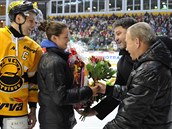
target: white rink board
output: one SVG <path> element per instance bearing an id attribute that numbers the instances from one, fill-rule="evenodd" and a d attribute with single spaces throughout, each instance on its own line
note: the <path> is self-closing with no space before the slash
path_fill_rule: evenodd
<path id="1" fill-rule="evenodd" d="M 103 57 L 104 59 L 109 61 L 114 69 L 116 69 L 117 63 L 121 56 L 119 56 L 119 52 L 115 52 L 111 51 L 113 52 L 108 52 L 94 51 L 90 51 L 88 52 L 84 52 L 84 57 L 87 57 L 88 58 L 92 56 L 99 57 Z"/>

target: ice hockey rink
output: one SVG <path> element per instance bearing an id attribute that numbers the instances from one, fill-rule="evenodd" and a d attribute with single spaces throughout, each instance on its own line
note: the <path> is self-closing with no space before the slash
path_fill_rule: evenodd
<path id="1" fill-rule="evenodd" d="M 84 122 L 79 120 L 80 114 L 79 116 L 76 112 L 75 115 L 76 113 L 77 122 L 78 122 L 76 126 L 75 125 L 74 129 L 103 129 L 104 125 L 108 122 L 115 118 L 117 110 L 116 108 L 115 110 L 108 115 L 104 120 L 100 120 L 95 116 L 91 117 L 87 117 Z"/>
<path id="2" fill-rule="evenodd" d="M 88 117 L 84 120 L 86 121 L 83 121 L 79 120 L 80 115 L 76 112 L 75 111 L 75 115 L 77 120 L 77 125 L 73 128 L 76 129 L 103 129 L 104 125 L 108 122 L 115 118 L 115 116 L 117 112 L 117 108 L 112 112 L 103 120 L 99 120 L 96 116 Z M 34 129 L 39 129 L 39 123 L 37 122 L 36 127 L 35 125 Z M 38 114 L 38 111 L 37 112 Z"/>

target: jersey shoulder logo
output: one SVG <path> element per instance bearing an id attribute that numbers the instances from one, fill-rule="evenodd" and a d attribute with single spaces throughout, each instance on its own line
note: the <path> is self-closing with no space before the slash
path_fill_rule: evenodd
<path id="1" fill-rule="evenodd" d="M 17 91 L 21 87 L 23 83 L 22 76 L 23 71 L 22 70 L 22 66 L 19 61 L 15 56 L 7 56 L 3 58 L 0 63 L 0 90 L 4 92 L 12 92 Z"/>

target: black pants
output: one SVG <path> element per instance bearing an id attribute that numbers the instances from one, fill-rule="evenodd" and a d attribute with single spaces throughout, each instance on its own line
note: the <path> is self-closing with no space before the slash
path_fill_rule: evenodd
<path id="1" fill-rule="evenodd" d="M 0 128 L 2 129 L 3 121 L 4 116 L 0 116 Z"/>

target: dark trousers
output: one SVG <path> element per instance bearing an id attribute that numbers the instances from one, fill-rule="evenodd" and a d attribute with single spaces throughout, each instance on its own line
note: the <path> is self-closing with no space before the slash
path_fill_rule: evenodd
<path id="1" fill-rule="evenodd" d="M 2 129 L 3 122 L 3 118 L 5 117 L 1 116 L 0 117 L 0 128 Z"/>

